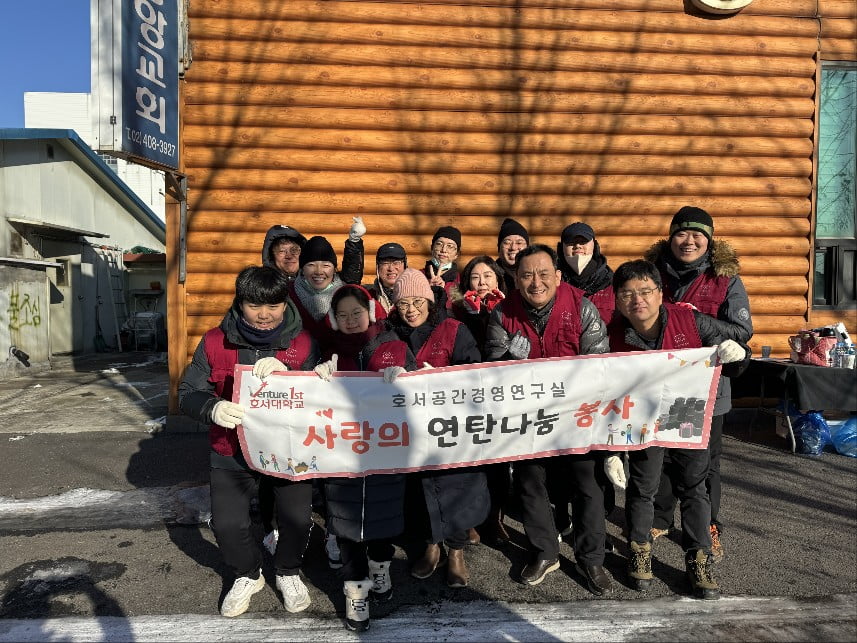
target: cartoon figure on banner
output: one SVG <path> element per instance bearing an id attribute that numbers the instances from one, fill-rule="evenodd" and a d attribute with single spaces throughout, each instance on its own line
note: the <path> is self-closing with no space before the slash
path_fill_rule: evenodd
<path id="1" fill-rule="evenodd" d="M 626 445 L 633 444 L 632 435 L 632 426 L 629 422 L 629 424 L 627 424 L 625 433 L 624 433 L 626 437 Z"/>
<path id="2" fill-rule="evenodd" d="M 310 471 L 319 471 L 318 465 L 317 464 L 317 460 L 316 456 L 312 456 L 309 468 Z"/>
<path id="3" fill-rule="evenodd" d="M 259 451 L 259 458 L 261 465 L 263 469 L 267 469 L 267 465 L 269 464 L 269 461 L 265 459 L 264 455 L 262 451 Z"/>
<path id="4" fill-rule="evenodd" d="M 287 457 L 287 463 L 286 472 L 289 473 L 295 473 L 294 467 L 293 465 L 293 461 L 291 457 Z"/>
<path id="5" fill-rule="evenodd" d="M 275 471 L 279 472 L 280 470 L 278 462 L 274 453 L 270 453 L 270 462 L 272 466 Z"/>
<path id="6" fill-rule="evenodd" d="M 644 443 L 646 439 L 646 435 L 648 434 L 648 430 L 647 423 L 643 423 L 640 433 L 640 444 Z"/>
<path id="7" fill-rule="evenodd" d="M 619 432 L 619 427 L 614 427 L 613 423 L 609 423 L 607 428 L 608 434 L 608 438 L 606 444 L 609 445 L 613 445 L 614 443 L 615 434 Z"/>

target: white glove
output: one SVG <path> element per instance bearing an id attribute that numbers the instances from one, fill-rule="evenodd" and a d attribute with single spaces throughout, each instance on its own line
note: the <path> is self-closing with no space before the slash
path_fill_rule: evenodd
<path id="1" fill-rule="evenodd" d="M 431 365 L 431 364 L 427 362 L 423 362 L 423 363 L 422 367 L 418 370 L 430 370 L 436 368 Z"/>
<path id="2" fill-rule="evenodd" d="M 605 459 L 604 466 L 605 474 L 612 484 L 621 489 L 625 489 L 627 485 L 627 480 L 622 459 L 617 455 L 611 455 Z"/>
<path id="3" fill-rule="evenodd" d="M 531 347 L 529 339 L 523 336 L 519 330 L 512 338 L 509 344 L 508 351 L 515 359 L 525 359 L 529 357 Z"/>
<path id="4" fill-rule="evenodd" d="M 215 404 L 211 411 L 212 421 L 219 426 L 229 429 L 234 429 L 241 421 L 245 413 L 244 407 L 238 404 L 225 400 L 221 400 Z"/>
<path id="5" fill-rule="evenodd" d="M 744 359 L 746 355 L 746 350 L 733 340 L 729 339 L 718 345 L 717 350 L 717 356 L 721 363 L 725 364 L 740 361 Z"/>
<path id="6" fill-rule="evenodd" d="M 274 357 L 265 357 L 258 360 L 254 365 L 251 373 L 258 378 L 263 379 L 275 371 L 287 371 L 288 367 L 278 359 Z"/>
<path id="7" fill-rule="evenodd" d="M 384 381 L 388 383 L 392 383 L 398 376 L 406 371 L 406 369 L 400 366 L 389 366 L 382 370 Z"/>
<path id="8" fill-rule="evenodd" d="M 317 365 L 314 369 L 314 371 L 319 377 L 325 381 L 330 381 L 332 374 L 337 370 L 338 354 L 333 354 L 330 360 Z"/>
<path id="9" fill-rule="evenodd" d="M 350 229 L 349 234 L 349 239 L 354 242 L 358 242 L 365 234 L 367 230 L 365 225 L 363 222 L 362 217 L 358 216 L 353 217 L 353 222 Z"/>

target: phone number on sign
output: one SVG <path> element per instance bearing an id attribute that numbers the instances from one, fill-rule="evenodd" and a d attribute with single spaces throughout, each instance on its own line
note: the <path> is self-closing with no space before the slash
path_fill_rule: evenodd
<path id="1" fill-rule="evenodd" d="M 129 141 L 133 143 L 140 144 L 151 150 L 155 150 L 169 157 L 174 157 L 176 152 L 176 145 L 168 142 L 155 136 L 149 134 L 145 134 L 138 130 L 134 130 L 126 127 L 126 135 Z"/>

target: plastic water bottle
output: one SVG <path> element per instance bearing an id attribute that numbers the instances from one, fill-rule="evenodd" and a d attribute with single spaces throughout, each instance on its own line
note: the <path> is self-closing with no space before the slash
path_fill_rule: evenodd
<path id="1" fill-rule="evenodd" d="M 848 347 L 843 341 L 838 341 L 832 353 L 832 360 L 831 366 L 835 368 L 841 368 L 844 366 L 846 359 L 845 357 L 848 353 Z"/>

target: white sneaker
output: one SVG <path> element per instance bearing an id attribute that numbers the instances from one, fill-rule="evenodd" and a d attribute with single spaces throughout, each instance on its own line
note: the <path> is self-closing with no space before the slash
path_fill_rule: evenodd
<path id="1" fill-rule="evenodd" d="M 299 612 L 305 610 L 311 603 L 311 599 L 305 585 L 298 574 L 293 575 L 277 575 L 276 580 L 277 589 L 283 594 L 284 606 L 287 611 L 293 613 Z"/>
<path id="2" fill-rule="evenodd" d="M 341 555 L 336 536 L 326 531 L 325 544 L 325 548 L 330 568 L 333 569 L 340 569 L 342 565 Z"/>
<path id="3" fill-rule="evenodd" d="M 221 614 L 225 617 L 236 617 L 247 611 L 252 596 L 262 590 L 265 586 L 265 579 L 260 570 L 259 578 L 253 579 L 246 577 L 240 577 L 236 579 L 232 587 L 224 599 L 221 608 Z"/>
<path id="4" fill-rule="evenodd" d="M 278 541 L 278 530 L 274 529 L 265 536 L 262 541 L 263 545 L 270 553 L 273 557 L 275 555 Z"/>

